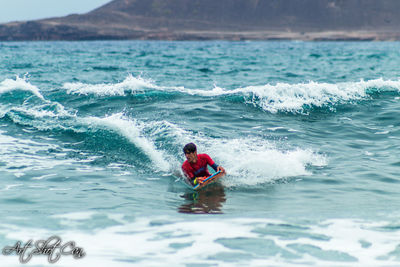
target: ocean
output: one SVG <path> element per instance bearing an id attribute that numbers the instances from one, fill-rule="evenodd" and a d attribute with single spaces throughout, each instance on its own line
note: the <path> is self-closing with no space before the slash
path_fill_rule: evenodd
<path id="1" fill-rule="evenodd" d="M 24 258 L 32 266 L 50 265 L 51 256 L 61 255 L 53 266 L 400 266 L 400 158 L 400 79 L 399 74 L 400 42 L 298 42 L 294 41 L 250 42 L 89 41 L 85 42 L 0 42 L 0 241 L 2 266 L 19 266 Z M 198 192 L 191 191 L 183 181 L 181 166 L 185 158 L 181 148 L 188 142 L 195 142 L 199 153 L 207 153 L 228 172 L 218 183 Z M 62 255 L 60 247 L 53 247 L 53 253 L 33 253 L 34 243 L 39 247 L 54 236 L 69 248 Z M 16 248 L 27 243 L 25 254 Z M 82 252 L 80 256 L 71 252 L 75 246 Z"/>

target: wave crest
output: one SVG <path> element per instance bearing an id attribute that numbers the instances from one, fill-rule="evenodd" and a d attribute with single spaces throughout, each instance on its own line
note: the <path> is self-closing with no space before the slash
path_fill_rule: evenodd
<path id="1" fill-rule="evenodd" d="M 152 161 L 158 170 L 166 172 L 170 170 L 170 165 L 166 157 L 162 151 L 157 149 L 154 143 L 146 136 L 142 133 L 144 126 L 144 124 L 135 120 L 131 120 L 123 115 L 122 113 L 117 113 L 103 118 L 93 117 L 88 117 L 81 120 L 91 127 L 95 126 L 98 127 L 106 127 L 118 133 L 126 138 L 131 142 L 141 149 Z"/>
<path id="2" fill-rule="evenodd" d="M 128 75 L 128 77 L 123 81 L 115 84 L 111 83 L 107 84 L 106 83 L 96 84 L 74 83 L 65 83 L 62 88 L 66 89 L 68 94 L 76 94 L 85 95 L 94 94 L 100 96 L 125 96 L 125 92 L 135 93 L 145 88 L 159 89 L 159 88 L 150 81 L 140 77 L 133 77 L 132 75 Z"/>
<path id="3" fill-rule="evenodd" d="M 1 82 L 0 83 L 0 94 L 2 94 L 10 92 L 19 90 L 26 91 L 30 92 L 42 100 L 44 100 L 44 98 L 37 87 L 33 85 L 28 82 L 26 77 L 22 78 L 18 76 L 16 76 L 15 80 L 13 79 L 6 79 Z"/>
<path id="4" fill-rule="evenodd" d="M 366 81 L 362 80 L 357 82 L 331 83 L 322 83 L 311 81 L 307 83 L 302 83 L 294 84 L 284 83 L 268 84 L 256 86 L 249 86 L 232 89 L 224 89 L 215 85 L 211 90 L 203 89 L 191 89 L 180 86 L 172 87 L 168 87 L 155 85 L 152 81 L 130 75 L 123 82 L 114 84 L 98 84 L 68 83 L 63 86 L 69 94 L 92 94 L 100 96 L 124 96 L 127 92 L 132 94 L 149 89 L 165 92 L 166 94 L 175 93 L 179 93 L 193 96 L 208 97 L 214 97 L 236 96 L 243 97 L 244 103 L 253 105 L 260 108 L 265 111 L 273 113 L 281 112 L 300 113 L 305 113 L 311 108 L 328 108 L 332 110 L 338 105 L 360 100 L 367 99 L 371 94 L 389 91 L 400 92 L 400 80 L 390 80 L 378 79 Z"/>

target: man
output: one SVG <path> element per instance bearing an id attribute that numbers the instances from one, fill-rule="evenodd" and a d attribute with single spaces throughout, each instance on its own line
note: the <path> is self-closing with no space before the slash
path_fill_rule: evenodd
<path id="1" fill-rule="evenodd" d="M 216 172 L 221 171 L 221 173 L 225 173 L 225 169 L 221 166 L 219 166 L 213 161 L 209 155 L 205 154 L 197 154 L 197 149 L 195 143 L 189 143 L 184 146 L 183 151 L 187 160 L 182 164 L 182 169 L 184 173 L 193 184 L 195 179 L 199 177 L 208 177 L 211 175 L 208 170 L 207 165 L 210 165 Z"/>

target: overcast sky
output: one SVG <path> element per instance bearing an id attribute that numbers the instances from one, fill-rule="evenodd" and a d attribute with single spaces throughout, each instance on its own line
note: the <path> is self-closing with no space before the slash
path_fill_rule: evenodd
<path id="1" fill-rule="evenodd" d="M 85 13 L 94 9 L 112 0 L 0 0 L 0 23 L 21 20 L 29 20 L 45 18 L 59 16 L 63 16 L 74 13 Z"/>

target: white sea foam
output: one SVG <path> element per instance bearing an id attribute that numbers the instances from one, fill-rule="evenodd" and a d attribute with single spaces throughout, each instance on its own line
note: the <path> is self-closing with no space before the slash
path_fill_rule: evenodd
<path id="1" fill-rule="evenodd" d="M 263 110 L 275 113 L 279 111 L 290 112 L 302 112 L 304 107 L 317 107 L 332 106 L 338 104 L 364 99 L 368 96 L 368 90 L 375 91 L 400 91 L 400 81 L 396 81 L 378 79 L 366 81 L 362 80 L 358 82 L 349 82 L 333 84 L 325 83 L 319 83 L 311 81 L 307 83 L 293 84 L 284 83 L 268 84 L 261 86 L 251 86 L 230 90 L 215 89 L 211 91 L 207 91 L 209 96 L 215 95 L 215 91 L 219 91 L 220 95 L 235 94 L 244 95 L 249 103 L 253 104 L 262 108 Z M 202 95 L 208 95 L 206 93 Z"/>
<path id="2" fill-rule="evenodd" d="M 76 116 L 65 110 L 64 106 L 56 102 L 46 101 L 46 103 L 41 105 L 29 106 L 28 105 L 4 107 L 0 108 L 0 117 L 4 117 L 6 114 L 16 123 L 23 125 L 27 125 L 35 128 L 39 130 L 68 129 L 67 128 L 71 129 L 72 125 L 75 120 Z"/>
<path id="3" fill-rule="evenodd" d="M 29 91 L 36 96 L 41 99 L 44 100 L 44 98 L 37 87 L 29 83 L 26 78 L 21 78 L 17 76 L 15 79 L 6 79 L 1 82 L 0 83 L 0 94 L 2 94 L 16 90 Z"/>
<path id="4" fill-rule="evenodd" d="M 128 75 L 126 79 L 119 83 L 114 84 L 110 83 L 108 84 L 104 83 L 98 84 L 73 83 L 67 83 L 63 85 L 63 89 L 67 89 L 67 93 L 72 94 L 80 94 L 84 95 L 93 94 L 101 96 L 124 96 L 125 92 L 129 92 L 134 93 L 143 89 L 147 88 L 158 89 L 159 87 L 155 85 L 150 81 L 140 77 L 133 77 L 132 75 Z"/>
<path id="5" fill-rule="evenodd" d="M 228 95 L 236 95 L 243 96 L 246 102 L 261 108 L 266 111 L 274 113 L 279 112 L 304 112 L 304 107 L 327 107 L 331 108 L 335 105 L 368 98 L 369 90 L 378 92 L 381 91 L 400 91 L 400 80 L 388 80 L 378 79 L 365 81 L 363 80 L 356 82 L 345 82 L 335 84 L 312 82 L 293 84 L 285 83 L 281 83 L 242 87 L 234 89 L 225 89 L 214 85 L 213 90 L 194 89 L 186 88 L 181 86 L 173 87 L 168 87 L 155 85 L 152 81 L 130 75 L 123 82 L 114 84 L 96 84 L 70 83 L 65 84 L 64 88 L 68 90 L 68 93 L 79 94 L 93 94 L 102 96 L 125 95 L 126 92 L 134 93 L 142 89 L 151 89 L 168 92 L 178 92 L 191 95 L 195 95 L 207 97 L 212 97 Z"/>
<path id="6" fill-rule="evenodd" d="M 209 96 L 207 97 L 219 96 L 233 94 L 241 93 L 240 92 L 239 90 L 226 90 L 220 87 L 216 86 L 214 86 L 212 90 L 192 89 L 187 89 L 183 87 L 176 87 L 175 90 L 180 92 L 192 95 Z"/>
<path id="7" fill-rule="evenodd" d="M 153 142 L 149 138 L 142 134 L 142 129 L 144 128 L 144 124 L 136 120 L 129 119 L 121 113 L 117 113 L 103 118 L 91 117 L 85 118 L 82 120 L 89 125 L 104 126 L 119 133 L 133 143 L 143 151 L 154 163 L 158 170 L 163 171 L 167 171 L 171 168 L 162 150 L 157 149 Z"/>
<path id="8" fill-rule="evenodd" d="M 55 118 L 64 116 L 65 117 L 70 117 L 75 116 L 66 111 L 64 107 L 64 106 L 56 102 L 51 102 L 53 103 L 48 102 L 48 103 L 42 105 L 38 105 L 31 107 L 24 106 L 22 107 L 13 107 L 9 110 L 12 111 L 16 111 L 25 113 L 36 118 Z"/>
<path id="9" fill-rule="evenodd" d="M 275 144 L 267 141 L 256 138 L 243 138 L 239 139 L 221 140 L 216 139 L 211 141 L 203 142 L 199 140 L 199 146 L 209 153 L 220 164 L 227 170 L 228 176 L 222 180 L 226 186 L 251 186 L 296 176 L 309 175 L 313 174 L 306 168 L 309 166 L 322 166 L 326 165 L 326 158 L 322 155 L 316 153 L 310 150 L 297 148 L 298 149 L 278 149 Z"/>
<path id="10" fill-rule="evenodd" d="M 124 222 L 121 216 L 113 216 L 109 218 L 117 219 L 119 225 L 105 228 L 99 228 L 86 232 L 78 230 L 51 230 L 23 228 L 12 225 L 1 225 L 0 233 L 10 240 L 19 240 L 24 243 L 30 239 L 34 240 L 45 239 L 53 235 L 59 235 L 64 243 L 75 240 L 76 246 L 83 248 L 87 254 L 83 259 L 74 259 L 70 256 L 63 256 L 57 264 L 64 266 L 183 266 L 190 264 L 228 266 L 241 266 L 245 264 L 251 266 L 398 266 L 398 258 L 392 254 L 398 255 L 399 229 L 378 230 L 391 224 L 387 222 L 370 222 L 361 220 L 341 219 L 333 219 L 314 224 L 310 223 L 298 225 L 283 220 L 243 218 L 235 219 L 203 217 L 192 220 L 172 219 L 157 217 L 138 219 L 134 222 Z M 17 265 L 18 258 L 14 255 L 1 258 L 2 262 L 8 266 Z M 34 264 L 46 264 L 47 257 L 35 255 L 29 263 Z M 66 227 L 71 224 L 77 226 L 86 222 L 79 216 L 73 224 L 74 218 L 69 218 Z M 264 249 L 261 244 L 269 244 Z"/>
<path id="11" fill-rule="evenodd" d="M 61 214 L 54 215 L 51 217 L 58 218 L 73 220 L 83 220 L 91 218 L 95 213 L 96 212 L 71 212 L 73 213 Z"/>

